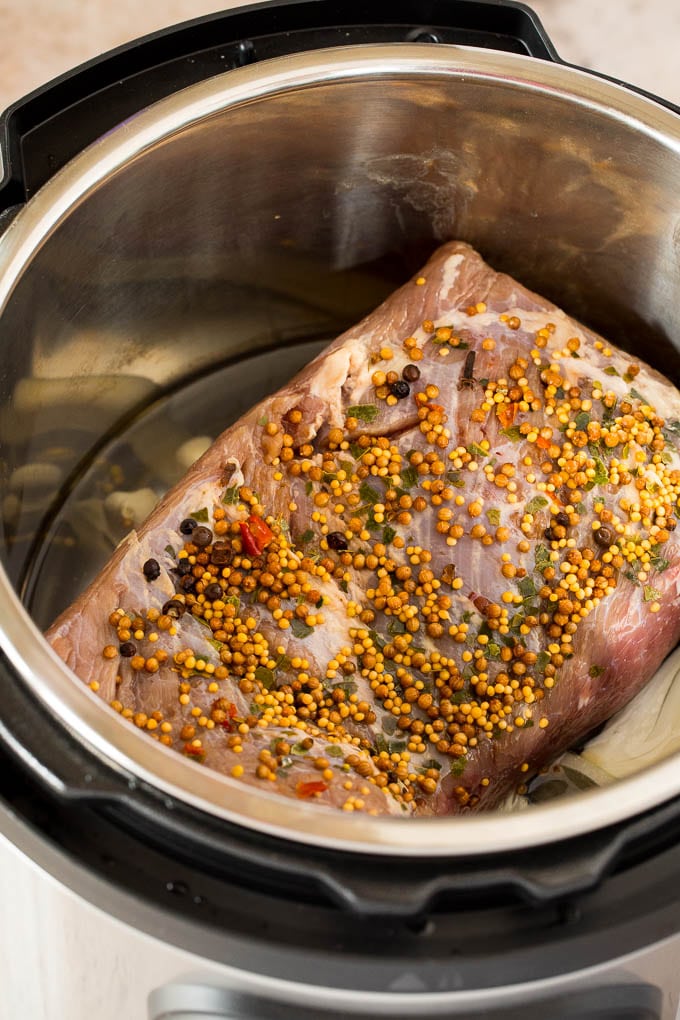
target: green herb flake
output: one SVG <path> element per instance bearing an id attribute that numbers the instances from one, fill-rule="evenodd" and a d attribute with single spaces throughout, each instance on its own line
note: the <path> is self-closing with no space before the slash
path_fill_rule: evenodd
<path id="1" fill-rule="evenodd" d="M 605 667 L 597 665 L 592 665 L 589 670 L 590 677 L 594 678 L 598 677 L 605 672 Z"/>
<path id="2" fill-rule="evenodd" d="M 547 567 L 551 566 L 552 560 L 551 562 L 550 552 L 545 545 L 540 544 L 535 547 L 535 569 L 540 572 L 543 572 Z"/>
<path id="3" fill-rule="evenodd" d="M 255 671 L 255 679 L 267 690 L 272 690 L 275 685 L 275 679 L 273 671 L 263 666 L 258 666 Z"/>
<path id="4" fill-rule="evenodd" d="M 391 543 L 397 534 L 395 529 L 388 525 L 383 527 L 383 543 L 386 545 L 392 544 Z"/>
<path id="5" fill-rule="evenodd" d="M 480 457 L 485 458 L 489 456 L 488 451 L 484 450 L 481 446 L 475 443 L 472 443 L 467 446 L 467 451 L 471 456 L 476 457 Z"/>
<path id="6" fill-rule="evenodd" d="M 417 469 L 411 466 L 401 472 L 400 477 L 402 487 L 409 489 L 416 485 L 419 477 Z"/>
<path id="7" fill-rule="evenodd" d="M 348 698 L 353 694 L 357 693 L 358 687 L 357 682 L 349 678 L 333 685 L 333 689 L 338 689 L 343 691 Z"/>
<path id="8" fill-rule="evenodd" d="M 466 757 L 463 755 L 452 762 L 450 769 L 450 775 L 458 777 L 462 775 L 465 769 L 466 763 Z"/>
<path id="9" fill-rule="evenodd" d="M 670 561 L 658 554 L 653 554 L 650 558 L 650 564 L 656 572 L 661 573 L 667 569 L 670 565 Z"/>
<path id="10" fill-rule="evenodd" d="M 313 484 L 311 480 L 306 481 L 305 489 L 306 495 L 309 496 L 312 494 L 313 490 Z"/>
<path id="11" fill-rule="evenodd" d="M 535 668 L 537 672 L 543 673 L 546 667 L 550 662 L 551 657 L 549 653 L 544 650 L 539 653 L 535 664 Z"/>
<path id="12" fill-rule="evenodd" d="M 325 753 L 330 757 L 343 757 L 343 751 L 341 747 L 335 744 L 325 746 Z"/>
<path id="13" fill-rule="evenodd" d="M 380 495 L 377 490 L 366 482 L 362 482 L 359 491 L 359 495 L 362 501 L 369 504 L 374 505 L 380 502 Z"/>
<path id="14" fill-rule="evenodd" d="M 387 745 L 387 749 L 389 754 L 399 754 L 405 750 L 407 745 L 405 739 L 400 741 L 389 741 Z"/>
<path id="15" fill-rule="evenodd" d="M 296 617 L 291 622 L 290 628 L 293 634 L 296 638 L 303 639 L 313 633 L 313 628 L 302 620 Z"/>
<path id="16" fill-rule="evenodd" d="M 487 510 L 486 514 L 490 524 L 497 528 L 500 524 L 500 509 L 492 508 Z"/>
<path id="17" fill-rule="evenodd" d="M 195 520 L 200 523 L 207 523 L 209 519 L 208 508 L 201 508 L 200 510 L 189 512 L 189 517 Z"/>
<path id="18" fill-rule="evenodd" d="M 235 485 L 227 488 L 222 496 L 221 501 L 224 505 L 234 505 L 240 502 L 240 494 L 239 496 L 240 486 Z"/>
<path id="19" fill-rule="evenodd" d="M 460 473 L 456 471 L 448 471 L 446 474 L 446 478 L 449 483 L 456 487 L 464 487 L 464 482 L 461 478 Z"/>
<path id="20" fill-rule="evenodd" d="M 513 442 L 518 442 L 522 440 L 522 434 L 519 426 L 515 425 L 506 428 L 501 430 L 502 434 Z"/>
<path id="21" fill-rule="evenodd" d="M 604 370 L 604 374 L 611 376 L 620 376 L 620 374 L 617 370 L 613 365 L 608 365 Z"/>
<path id="22" fill-rule="evenodd" d="M 174 549 L 171 545 L 167 545 L 164 550 L 172 559 L 176 558 L 176 553 Z"/>
<path id="23" fill-rule="evenodd" d="M 379 409 L 377 405 L 372 404 L 351 405 L 347 410 L 346 417 L 351 418 L 355 418 L 363 422 L 368 423 L 374 422 L 378 415 Z"/>
<path id="24" fill-rule="evenodd" d="M 268 419 L 266 415 L 262 415 L 258 420 L 258 425 L 265 428 L 268 423 Z"/>
<path id="25" fill-rule="evenodd" d="M 532 579 L 528 576 L 521 579 L 518 583 L 518 588 L 524 599 L 528 599 L 533 598 L 536 594 L 536 588 Z"/>
<path id="26" fill-rule="evenodd" d="M 590 415 L 584 411 L 580 411 L 576 416 L 574 420 L 576 427 L 579 431 L 585 431 L 587 427 L 590 422 Z"/>
<path id="27" fill-rule="evenodd" d="M 389 634 L 393 636 L 405 633 L 406 627 L 404 623 L 397 617 L 392 617 L 387 628 Z"/>
<path id="28" fill-rule="evenodd" d="M 307 544 L 314 539 L 314 533 L 312 529 L 307 529 L 300 537 L 299 541 L 299 545 L 303 546 Z"/>
<path id="29" fill-rule="evenodd" d="M 291 746 L 291 753 L 298 755 L 308 755 L 308 749 L 302 745 L 302 743 L 298 742 Z"/>
<path id="30" fill-rule="evenodd" d="M 617 411 L 617 406 L 615 402 L 614 405 L 610 407 L 605 405 L 602 415 L 602 424 L 607 425 L 612 422 L 616 415 Z"/>
<path id="31" fill-rule="evenodd" d="M 386 641 L 377 631 L 371 629 L 368 633 L 375 646 L 381 650 L 385 647 Z"/>
<path id="32" fill-rule="evenodd" d="M 645 585 L 643 590 L 644 592 L 644 602 L 652 602 L 657 600 L 662 597 L 662 592 L 659 590 L 649 585 Z"/>
<path id="33" fill-rule="evenodd" d="M 549 501 L 543 496 L 535 496 L 525 507 L 525 513 L 533 515 L 539 510 L 547 506 Z"/>
<path id="34" fill-rule="evenodd" d="M 339 582 L 339 586 L 343 593 L 347 594 L 348 592 L 348 583 L 345 579 L 341 579 Z"/>
<path id="35" fill-rule="evenodd" d="M 592 480 L 595 485 L 602 484 L 607 484 L 609 480 L 609 475 L 608 470 L 603 461 L 598 458 L 595 465 L 595 475 Z"/>
<path id="36" fill-rule="evenodd" d="M 638 391 L 634 388 L 631 387 L 630 394 L 631 397 L 640 401 L 645 404 L 649 404 L 648 403 L 647 399 Z"/>

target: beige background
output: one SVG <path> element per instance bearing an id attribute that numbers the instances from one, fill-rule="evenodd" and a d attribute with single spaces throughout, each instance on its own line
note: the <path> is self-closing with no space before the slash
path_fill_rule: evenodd
<path id="1" fill-rule="evenodd" d="M 177 22 L 239 5 L 231 0 L 0 0 L 0 110 L 56 75 L 89 58 L 136 37 Z M 541 18 L 560 55 L 568 61 L 596 69 L 635 84 L 680 104 L 680 77 L 677 54 L 680 43 L 680 0 L 534 0 L 532 6 Z"/>

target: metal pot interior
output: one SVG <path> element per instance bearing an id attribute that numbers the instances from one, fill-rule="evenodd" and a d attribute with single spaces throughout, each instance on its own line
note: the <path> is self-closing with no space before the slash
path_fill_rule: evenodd
<path id="1" fill-rule="evenodd" d="M 126 724 L 78 683 L 38 635 L 104 562 L 109 550 L 101 543 L 63 514 L 74 493 L 100 503 L 123 485 L 168 484 L 182 471 L 172 452 L 195 434 L 215 436 L 254 401 L 279 386 L 323 344 L 370 309 L 411 274 L 440 242 L 456 237 L 472 242 L 495 267 L 507 270 L 622 346 L 635 351 L 680 383 L 680 310 L 680 120 L 657 104 L 580 72 L 518 56 L 448 47 L 380 45 L 298 55 L 229 73 L 187 90 L 143 112 L 83 153 L 33 198 L 0 239 L 0 341 L 3 353 L 0 383 L 2 622 L 4 646 L 46 708 L 96 751 L 201 807 L 251 826 L 314 842 L 398 853 L 450 853 L 535 844 L 603 825 L 680 793 L 680 777 L 670 761 L 617 787 L 509 817 L 416 821 L 341 818 L 241 787 L 164 751 Z M 120 433 L 137 437 L 117 475 L 109 456 Z"/>

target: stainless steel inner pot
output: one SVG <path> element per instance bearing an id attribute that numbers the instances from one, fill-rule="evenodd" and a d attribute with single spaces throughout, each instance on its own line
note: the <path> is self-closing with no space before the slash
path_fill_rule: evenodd
<path id="1" fill-rule="evenodd" d="M 50 181 L 15 218 L 0 240 L 0 427 L 3 515 L 0 628 L 4 650 L 45 709 L 110 762 L 213 814 L 268 832 L 311 843 L 382 853 L 448 855 L 535 845 L 603 827 L 680 794 L 680 769 L 673 759 L 625 782 L 511 816 L 484 816 L 431 821 L 348 817 L 244 787 L 170 753 L 127 725 L 77 680 L 47 646 L 21 601 L 29 574 L 42 554 L 54 506 L 113 429 L 166 390 L 257 351 L 279 350 L 277 373 L 288 366 L 292 343 L 337 334 L 405 279 L 440 242 L 456 237 L 472 242 L 490 260 L 679 380 L 680 292 L 680 118 L 653 101 L 585 73 L 526 57 L 458 47 L 388 44 L 320 51 L 272 60 L 214 78 L 152 106 L 93 145 Z M 17 468 L 58 456 L 59 487 L 54 477 Z M 225 394 L 224 420 L 215 423 L 215 435 L 232 418 L 235 392 Z M 267 379 L 248 376 L 253 398 L 267 391 Z M 42 577 L 58 596 L 68 577 Z"/>

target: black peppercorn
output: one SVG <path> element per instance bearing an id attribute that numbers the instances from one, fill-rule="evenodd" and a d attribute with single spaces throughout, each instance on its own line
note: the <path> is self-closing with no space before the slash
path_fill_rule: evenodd
<path id="1" fill-rule="evenodd" d="M 197 526 L 197 522 L 192 518 L 186 518 L 180 523 L 179 528 L 180 533 L 186 535 L 190 535 L 194 530 Z"/>
<path id="2" fill-rule="evenodd" d="M 160 576 L 161 570 L 159 563 L 156 559 L 150 558 L 143 565 L 143 571 L 144 575 L 148 581 L 152 581 L 156 579 Z"/>
<path id="3" fill-rule="evenodd" d="M 137 649 L 134 643 L 130 642 L 123 642 L 119 647 L 119 651 L 120 655 L 124 657 L 129 658 L 133 656 L 137 653 Z"/>
<path id="4" fill-rule="evenodd" d="M 327 536 L 327 542 L 330 549 L 337 551 L 343 551 L 348 549 L 348 542 L 344 534 L 339 531 L 329 532 Z"/>
<path id="5" fill-rule="evenodd" d="M 178 574 L 182 577 L 192 572 L 192 564 L 190 563 L 188 558 L 184 558 L 179 560 L 176 568 L 175 569 Z"/>
<path id="6" fill-rule="evenodd" d="M 410 395 L 410 387 L 407 381 L 398 380 L 390 385 L 390 392 L 398 399 L 403 399 Z"/>
<path id="7" fill-rule="evenodd" d="M 611 528 L 603 524 L 600 528 L 593 532 L 594 538 L 596 543 L 603 548 L 611 545 L 615 540 L 615 534 Z"/>
<path id="8" fill-rule="evenodd" d="M 569 515 L 563 511 L 559 511 L 555 516 L 555 523 L 565 527 L 569 526 L 570 522 Z"/>
<path id="9" fill-rule="evenodd" d="M 416 381 L 420 378 L 420 371 L 416 365 L 412 364 L 407 364 L 402 371 L 402 375 L 403 379 L 410 383 Z"/>
<path id="10" fill-rule="evenodd" d="M 206 598 L 211 601 L 215 601 L 222 598 L 223 594 L 223 591 L 219 583 L 213 582 L 207 586 L 204 593 Z"/>
<path id="11" fill-rule="evenodd" d="M 162 610 L 163 614 L 176 619 L 180 618 L 185 613 L 185 605 L 177 599 L 171 599 L 163 605 Z"/>
<path id="12" fill-rule="evenodd" d="M 192 537 L 192 542 L 200 548 L 206 547 L 212 542 L 213 534 L 209 528 L 202 526 L 198 526 L 193 530 Z"/>
<path id="13" fill-rule="evenodd" d="M 551 528 L 549 527 L 544 530 L 544 536 L 548 541 L 552 541 L 557 540 Z"/>
<path id="14" fill-rule="evenodd" d="M 197 580 L 192 574 L 188 574 L 180 578 L 179 584 L 179 588 L 184 592 L 193 592 L 195 588 L 196 580 Z"/>

